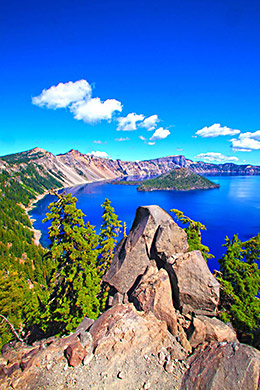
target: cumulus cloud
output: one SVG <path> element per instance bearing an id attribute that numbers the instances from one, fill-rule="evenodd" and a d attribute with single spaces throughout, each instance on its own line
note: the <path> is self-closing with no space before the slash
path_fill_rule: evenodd
<path id="1" fill-rule="evenodd" d="M 204 138 L 211 138 L 219 136 L 234 135 L 239 134 L 240 132 L 240 130 L 228 128 L 227 126 L 222 127 L 220 124 L 216 123 L 209 127 L 205 127 L 197 131 L 196 134 Z"/>
<path id="2" fill-rule="evenodd" d="M 237 161 L 239 160 L 237 157 L 233 156 L 226 156 L 220 153 L 214 152 L 208 152 L 206 153 L 202 153 L 197 155 L 195 158 L 209 162 L 231 162 Z"/>
<path id="3" fill-rule="evenodd" d="M 90 153 L 89 154 L 94 156 L 97 157 L 105 158 L 109 158 L 109 156 L 106 152 L 98 151 L 93 151 Z"/>
<path id="4" fill-rule="evenodd" d="M 84 100 L 73 103 L 70 107 L 70 111 L 74 114 L 74 118 L 78 120 L 82 120 L 86 123 L 95 123 L 102 120 L 111 120 L 114 112 L 117 111 L 122 112 L 122 104 L 118 101 L 114 99 L 108 99 L 103 102 L 98 98 L 93 98 L 88 101 Z"/>
<path id="5" fill-rule="evenodd" d="M 141 115 L 134 113 L 130 113 L 125 117 L 121 117 L 117 118 L 118 123 L 117 130 L 120 131 L 132 131 L 137 130 L 137 123 L 141 121 L 145 118 L 144 115 L 140 114 Z"/>
<path id="6" fill-rule="evenodd" d="M 128 141 L 131 139 L 128 137 L 124 137 L 126 138 L 121 137 L 120 138 L 116 138 L 115 141 L 120 142 Z"/>
<path id="7" fill-rule="evenodd" d="M 232 139 L 230 140 L 232 144 L 231 146 L 234 151 L 238 151 L 249 152 L 253 150 L 259 150 L 260 148 L 260 130 L 255 131 L 257 132 L 251 132 L 241 133 L 238 138 L 239 139 Z"/>
<path id="8" fill-rule="evenodd" d="M 93 143 L 98 144 L 102 144 L 102 141 L 100 140 L 94 140 Z"/>
<path id="9" fill-rule="evenodd" d="M 148 142 L 148 145 L 154 145 L 156 143 L 154 142 Z"/>
<path id="10" fill-rule="evenodd" d="M 89 83 L 85 80 L 81 80 L 74 82 L 70 81 L 66 83 L 60 83 L 56 86 L 53 86 L 48 89 L 44 89 L 40 95 L 32 98 L 32 104 L 42 107 L 46 107 L 51 109 L 64 108 L 68 106 L 72 103 L 80 100 L 87 99 L 91 98 L 92 89 Z"/>
<path id="11" fill-rule="evenodd" d="M 238 151 L 249 152 L 253 150 L 259 150 L 260 148 L 260 142 L 257 140 L 250 138 L 243 138 L 241 139 L 233 139 L 231 140 L 232 144 L 232 146 L 231 146 L 234 151 Z"/>
<path id="12" fill-rule="evenodd" d="M 102 102 L 99 97 L 92 98 L 92 89 L 89 83 L 85 80 L 80 80 L 75 82 L 70 81 L 66 83 L 60 83 L 56 86 L 53 86 L 46 90 L 44 89 L 40 95 L 32 98 L 32 103 L 41 107 L 46 107 L 50 109 L 64 108 L 68 107 L 69 109 L 77 120 L 82 120 L 86 123 L 92 124 L 104 120 L 110 121 L 115 111 L 122 112 L 122 104 L 118 100 L 112 99 L 108 99 Z"/>
<path id="13" fill-rule="evenodd" d="M 139 138 L 140 139 L 143 141 L 147 140 L 146 139 L 144 136 L 140 135 Z"/>
<path id="14" fill-rule="evenodd" d="M 159 121 L 158 115 L 153 115 L 151 116 L 146 118 L 140 123 L 140 127 L 147 129 L 149 131 L 151 131 L 155 129 L 157 125 L 160 120 Z"/>
<path id="15" fill-rule="evenodd" d="M 157 129 L 154 133 L 150 139 L 150 141 L 152 141 L 164 139 L 169 135 L 170 135 L 170 131 L 166 129 L 164 129 L 161 127 Z"/>

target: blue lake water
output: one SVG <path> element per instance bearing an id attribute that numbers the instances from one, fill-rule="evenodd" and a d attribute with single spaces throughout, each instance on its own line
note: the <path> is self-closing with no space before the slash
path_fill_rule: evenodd
<path id="1" fill-rule="evenodd" d="M 104 202 L 105 198 L 109 198 L 120 220 L 126 223 L 129 232 L 138 206 L 155 204 L 160 206 L 168 212 L 173 208 L 181 210 L 192 219 L 201 222 L 206 226 L 207 230 L 202 232 L 202 243 L 209 246 L 211 253 L 215 254 L 215 259 L 209 260 L 209 266 L 212 271 L 218 267 L 217 259 L 222 255 L 225 250 L 222 246 L 225 241 L 225 236 L 231 237 L 237 233 L 242 241 L 246 240 L 260 232 L 260 176 L 216 176 L 208 178 L 221 186 L 219 189 L 186 192 L 170 191 L 138 192 L 135 186 L 117 185 L 101 182 L 82 185 L 66 189 L 66 192 L 70 192 L 79 199 L 77 205 L 86 215 L 85 220 L 96 226 L 98 232 L 102 217 L 102 209 L 100 205 Z M 30 214 L 35 220 L 34 227 L 42 231 L 41 244 L 48 246 L 47 224 L 42 224 L 48 205 L 55 197 L 48 195 L 38 203 Z"/>

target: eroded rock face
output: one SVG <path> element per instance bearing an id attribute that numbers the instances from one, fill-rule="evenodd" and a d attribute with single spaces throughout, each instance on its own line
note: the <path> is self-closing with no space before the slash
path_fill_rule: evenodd
<path id="1" fill-rule="evenodd" d="M 169 347 L 172 342 L 172 338 L 170 334 L 167 330 L 167 326 L 166 322 L 158 320 L 151 312 L 147 314 L 143 312 L 139 312 L 134 308 L 133 304 L 127 304 L 125 305 L 119 304 L 114 306 L 102 314 L 95 322 L 90 329 L 94 344 L 94 354 L 103 356 L 111 360 L 119 356 L 123 361 L 125 357 L 137 352 L 142 355 L 152 352 L 157 353 L 163 347 Z"/>
<path id="2" fill-rule="evenodd" d="M 161 232 L 158 232 L 158 248 L 161 250 L 168 245 L 169 241 L 174 242 L 169 252 L 174 251 L 176 254 L 184 244 L 183 250 L 187 250 L 187 245 L 186 234 L 175 224 L 170 215 L 158 206 L 145 206 L 137 208 L 136 216 L 133 225 L 127 238 L 123 239 L 120 243 L 117 248 L 110 268 L 103 278 L 103 280 L 122 294 L 127 293 L 132 287 L 140 275 L 143 275 L 146 269 L 153 257 L 152 250 L 152 245 L 159 226 L 163 227 Z M 170 235 L 167 240 L 165 228 Z"/>
<path id="3" fill-rule="evenodd" d="M 160 260 L 161 264 L 166 263 L 170 257 L 178 253 L 186 253 L 189 248 L 187 240 L 187 236 L 183 229 L 181 229 L 170 217 L 168 221 L 161 224 L 160 225 L 155 233 L 153 253 L 156 258 Z"/>
<path id="4" fill-rule="evenodd" d="M 196 347 L 200 344 L 207 342 L 238 342 L 237 338 L 236 333 L 231 326 L 229 326 L 215 317 L 211 318 L 206 316 L 196 316 L 193 320 L 190 327 L 187 331 L 189 341 L 192 347 Z"/>
<path id="5" fill-rule="evenodd" d="M 189 361 L 190 367 L 186 372 L 183 379 L 181 389 L 184 390 L 202 389 L 213 390 L 243 390 L 247 389 L 254 390 L 259 390 L 260 376 L 260 352 L 249 346 L 237 343 L 216 343 L 201 350 L 192 356 Z"/>
<path id="6" fill-rule="evenodd" d="M 216 310 L 219 300 L 219 284 L 210 271 L 204 259 L 199 251 L 194 251 L 178 255 L 172 265 L 172 268 L 174 272 L 175 280 L 173 281 L 176 297 L 179 301 L 178 303 L 183 313 L 194 312 L 197 314 L 216 315 Z"/>
<path id="7" fill-rule="evenodd" d="M 173 335 L 177 335 L 177 320 L 175 311 L 172 300 L 172 292 L 169 277 L 166 271 L 163 269 L 158 270 L 155 263 L 155 265 L 148 266 L 138 285 L 130 296 L 130 300 L 134 302 L 135 306 L 146 313 L 153 312 L 156 317 L 161 320 L 166 321 L 168 328 Z"/>

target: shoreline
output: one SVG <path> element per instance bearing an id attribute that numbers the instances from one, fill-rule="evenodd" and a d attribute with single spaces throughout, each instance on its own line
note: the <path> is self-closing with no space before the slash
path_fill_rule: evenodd
<path id="1" fill-rule="evenodd" d="M 34 199 L 30 202 L 29 206 L 24 208 L 27 215 L 30 220 L 31 224 L 31 230 L 33 231 L 34 237 L 34 244 L 38 246 L 38 245 L 42 246 L 40 242 L 41 237 L 43 233 L 39 230 L 34 228 L 34 225 L 35 219 L 30 216 L 29 212 L 34 209 L 37 205 L 37 203 L 41 200 L 47 195 L 49 194 L 49 190 L 47 190 L 42 194 L 40 194 Z M 111 179 L 97 179 L 99 180 L 94 180 L 83 183 L 79 183 L 69 187 L 60 187 L 53 190 L 57 191 L 61 190 L 63 189 L 76 187 L 76 186 L 89 184 L 104 181 L 108 181 Z"/>

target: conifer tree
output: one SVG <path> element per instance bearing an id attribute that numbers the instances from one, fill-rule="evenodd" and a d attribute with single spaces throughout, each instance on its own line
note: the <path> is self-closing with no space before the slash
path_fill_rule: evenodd
<path id="1" fill-rule="evenodd" d="M 255 245 L 257 238 L 253 238 L 243 244 L 235 234 L 231 241 L 227 236 L 226 239 L 226 252 L 219 261 L 220 267 L 220 271 L 218 275 L 218 279 L 222 287 L 221 291 L 220 314 L 220 318 L 225 321 L 230 321 L 235 328 L 240 340 L 251 344 L 260 349 L 260 342 L 259 338 L 260 328 L 260 301 L 259 297 L 260 289 L 260 282 L 259 269 L 257 265 L 253 260 L 252 253 L 256 253 L 256 247 Z M 259 257 L 259 248 L 258 255 Z"/>
<path id="2" fill-rule="evenodd" d="M 120 221 L 119 221 L 114 209 L 111 205 L 111 202 L 106 198 L 104 203 L 100 206 L 103 208 L 102 222 L 99 237 L 99 244 L 100 252 L 98 266 L 99 270 L 102 276 L 106 272 L 110 265 L 112 260 L 114 250 L 120 230 L 122 226 Z"/>
<path id="3" fill-rule="evenodd" d="M 77 199 L 70 194 L 55 194 L 58 199 L 49 205 L 50 213 L 47 213 L 44 221 L 51 221 L 51 225 L 49 228 L 49 237 L 51 242 L 49 256 L 53 259 L 54 265 L 50 282 L 50 296 L 45 320 L 47 329 L 51 333 L 61 334 L 72 331 L 80 322 L 85 315 L 96 320 L 99 313 L 99 303 L 97 298 L 100 288 L 100 278 L 98 274 L 96 265 L 98 252 L 97 247 L 98 243 L 98 239 L 93 227 L 88 222 L 86 225 L 83 219 L 84 215 L 82 211 L 76 208 Z"/>
<path id="4" fill-rule="evenodd" d="M 200 222 L 191 220 L 190 218 L 186 216 L 180 211 L 176 209 L 173 209 L 169 211 L 172 212 L 176 215 L 178 221 L 179 220 L 183 225 L 188 224 L 188 227 L 184 228 L 184 229 L 187 234 L 187 238 L 189 246 L 189 251 L 198 250 L 200 250 L 205 260 L 209 259 L 214 257 L 213 255 L 209 253 L 209 248 L 201 243 L 201 230 L 206 230 L 206 227 Z"/>
<path id="5" fill-rule="evenodd" d="M 115 213 L 110 201 L 106 198 L 104 203 L 100 206 L 103 208 L 102 222 L 99 237 L 99 250 L 98 269 L 100 273 L 101 277 L 105 274 L 109 267 L 112 261 L 114 250 L 117 242 L 117 238 L 119 234 L 121 225 L 121 221 L 118 220 L 118 217 Z M 100 304 L 100 308 L 102 312 L 105 308 L 106 302 L 108 294 L 109 288 L 106 283 L 102 282 L 99 296 Z"/>

